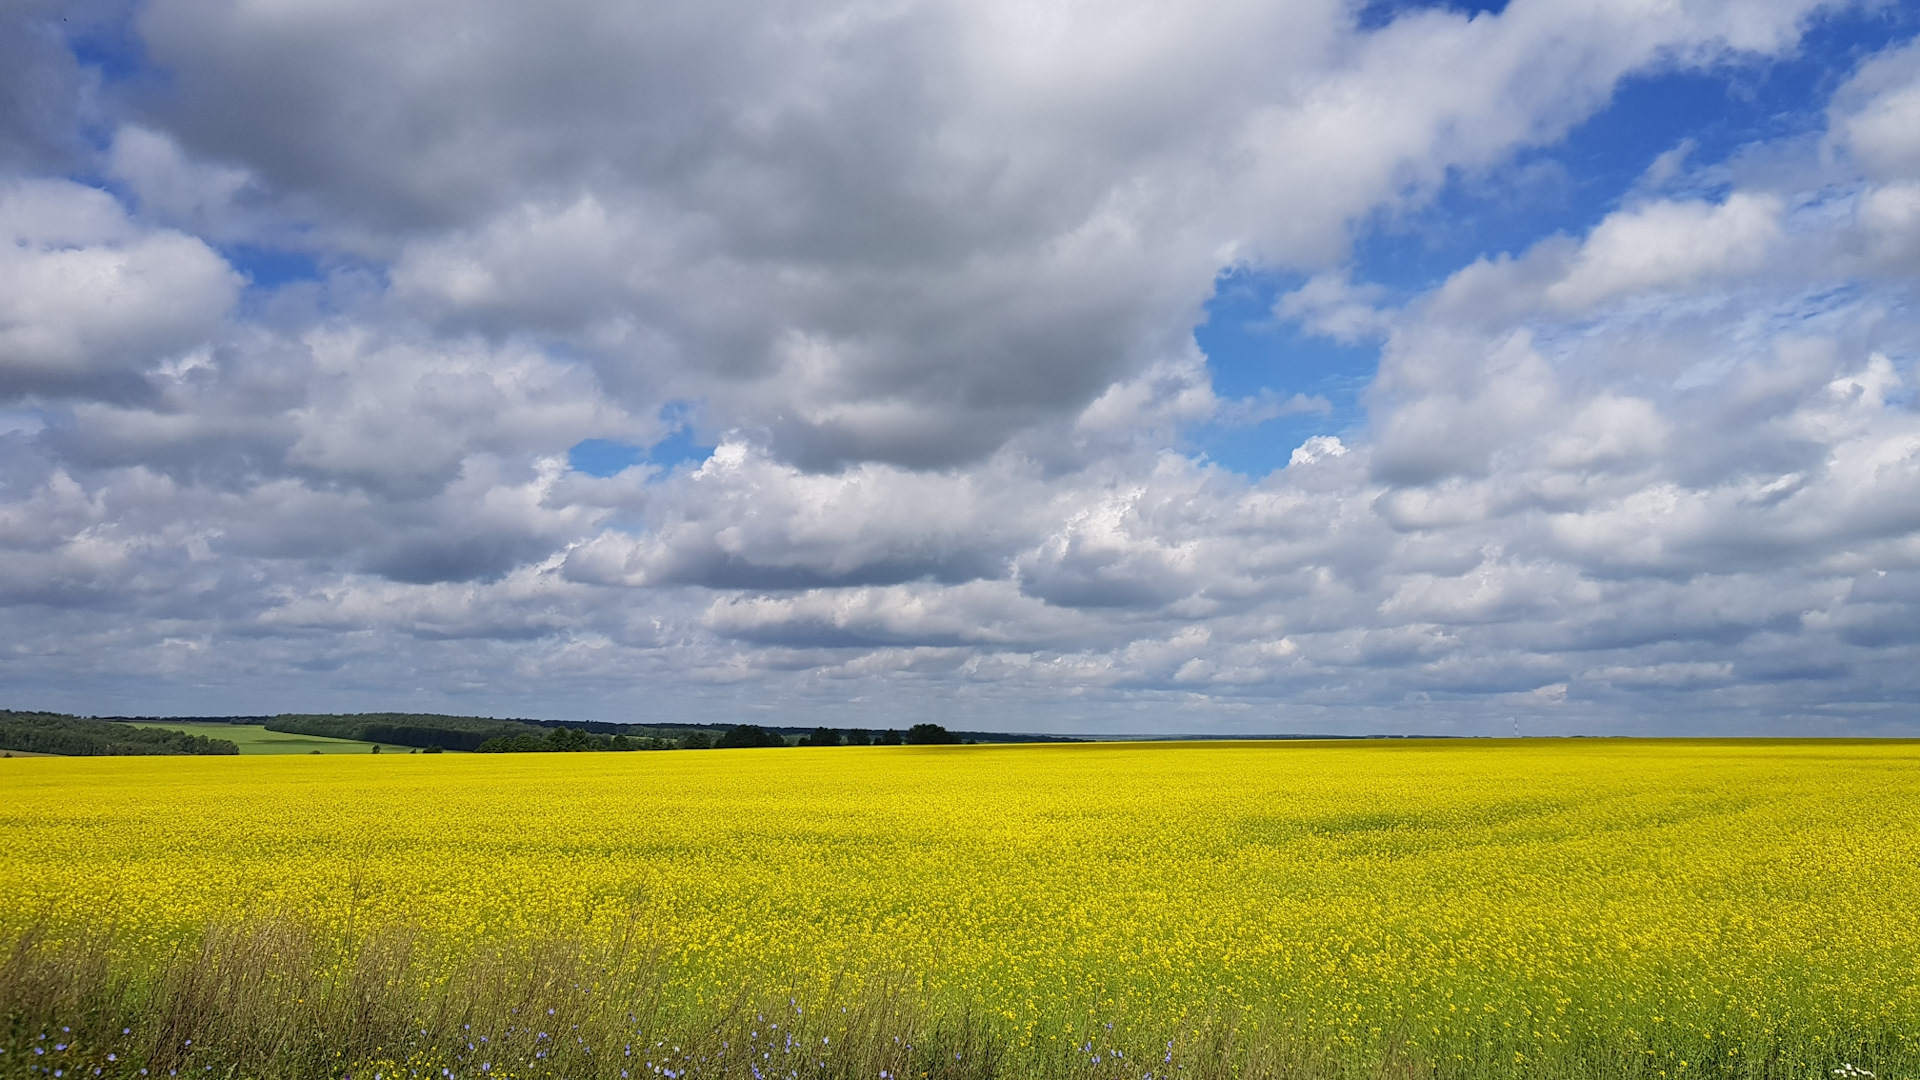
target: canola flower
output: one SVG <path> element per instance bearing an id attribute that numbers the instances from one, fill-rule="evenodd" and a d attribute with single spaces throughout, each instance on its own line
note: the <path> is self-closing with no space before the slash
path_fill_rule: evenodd
<path id="1" fill-rule="evenodd" d="M 1902 742 L 1536 742 L 1272 743 L 788 749 L 675 754 L 23 760 L 0 770 L 0 936 L 57 939 L 112 922 L 114 960 L 134 973 L 215 929 L 291 920 L 322 939 L 352 942 L 404 927 L 444 981 L 475 948 L 556 940 L 634 943 L 659 971 L 652 1014 L 712 1035 L 696 1052 L 652 1047 L 644 1023 L 584 1018 L 559 1033 L 514 1018 L 465 1050 L 443 1032 L 339 1066 L 359 1076 L 743 1076 L 895 1075 L 913 1061 L 979 1062 L 986 1043 L 846 1055 L 844 1014 L 883 991 L 986 1034 L 999 1072 L 1157 1080 L 1214 1061 L 1239 1074 L 1298 1072 L 1305 1061 L 1329 1075 L 1572 1076 L 1920 1075 L 1920 746 Z M 0 1072 L 45 1076 L 31 1034 L 12 1032 Z M 743 988 L 784 994 L 792 1015 L 749 1022 Z M 606 1042 L 646 1048 L 638 1072 Z"/>

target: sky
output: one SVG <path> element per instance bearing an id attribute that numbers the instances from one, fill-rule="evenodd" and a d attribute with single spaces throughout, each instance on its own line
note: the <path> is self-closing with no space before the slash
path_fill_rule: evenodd
<path id="1" fill-rule="evenodd" d="M 1119 734 L 1920 735 L 1920 13 L 1911 4 L 1801 0 L 1524 0 L 1473 6 L 1342 0 L 195 0 L 0 0 L 0 707 L 143 715 L 397 710 L 643 722 L 731 722 Z"/>

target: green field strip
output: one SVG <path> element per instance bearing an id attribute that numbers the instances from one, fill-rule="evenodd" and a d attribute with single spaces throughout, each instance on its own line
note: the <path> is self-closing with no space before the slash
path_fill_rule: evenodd
<path id="1" fill-rule="evenodd" d="M 214 723 L 174 723 L 170 724 L 140 724 L 235 742 L 242 755 L 335 754 L 371 754 L 376 744 L 382 753 L 411 753 L 419 748 L 271 731 L 260 725 L 234 725 Z"/>

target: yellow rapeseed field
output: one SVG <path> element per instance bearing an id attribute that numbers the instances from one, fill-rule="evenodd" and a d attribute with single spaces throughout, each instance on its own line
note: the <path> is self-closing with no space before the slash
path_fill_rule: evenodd
<path id="1" fill-rule="evenodd" d="M 1211 1060 L 1225 1072 L 1334 1075 L 1827 1076 L 1844 1067 L 1920 1078 L 1920 744 L 1900 742 L 1672 742 L 1539 740 L 854 748 L 642 753 L 245 758 L 28 759 L 0 763 L 0 933 L 9 941 L 111 940 L 112 963 L 137 982 L 214 929 L 296 924 L 316 939 L 350 943 L 401 930 L 444 979 L 477 950 L 531 942 L 628 943 L 658 972 L 654 1007 L 690 1023 L 754 997 L 837 1016 L 884 990 L 928 1016 L 958 1017 L 996 1048 L 995 1070 L 1146 1077 Z M 465 1051 L 414 1047 L 414 1072 L 479 1068 Z M 831 1045 L 835 1029 L 812 1025 L 806 1037 Z M 0 1073 L 28 1059 L 14 1046 Z"/>

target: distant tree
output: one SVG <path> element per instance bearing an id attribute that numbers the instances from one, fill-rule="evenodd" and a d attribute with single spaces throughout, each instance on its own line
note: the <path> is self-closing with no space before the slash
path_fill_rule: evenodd
<path id="1" fill-rule="evenodd" d="M 48 713 L 28 713 L 0 709 L 0 750 L 71 756 L 168 755 L 238 755 L 238 746 L 228 739 L 215 739 L 163 728 L 137 726 L 131 723 Z"/>
<path id="2" fill-rule="evenodd" d="M 837 730 L 824 727 L 817 727 L 811 734 L 799 740 L 799 745 L 820 747 L 844 745 L 841 733 Z"/>
<path id="3" fill-rule="evenodd" d="M 850 746 L 864 746 L 871 745 L 875 739 L 873 733 L 867 729 L 855 728 L 848 731 L 846 743 Z"/>
<path id="4" fill-rule="evenodd" d="M 534 752 L 544 749 L 544 742 L 540 737 L 529 732 L 522 732 L 518 734 L 495 737 L 484 742 L 476 748 L 476 752 L 487 753 L 514 752 Z"/>
<path id="5" fill-rule="evenodd" d="M 578 752 L 602 749 L 602 742 L 585 731 L 561 727 L 551 730 L 543 741 L 542 750 L 550 752 Z"/>
<path id="6" fill-rule="evenodd" d="M 887 729 L 880 734 L 875 741 L 875 745 L 890 746 L 897 746 L 902 744 L 903 740 L 901 733 L 892 729 Z"/>
<path id="7" fill-rule="evenodd" d="M 393 746 L 427 747 L 437 745 L 445 749 L 470 751 L 493 739 L 528 732 L 538 736 L 545 732 L 528 722 L 421 714 L 374 713 L 370 714 L 328 715 L 287 714 L 266 719 L 264 727 L 271 731 L 347 739 Z"/>
<path id="8" fill-rule="evenodd" d="M 376 744 L 372 746 L 371 752 L 373 754 L 381 754 L 381 749 L 380 745 Z"/>
<path id="9" fill-rule="evenodd" d="M 920 723 L 912 726 L 905 735 L 905 742 L 910 745 L 931 745 L 958 744 L 960 739 L 940 725 L 929 723 Z"/>
<path id="10" fill-rule="evenodd" d="M 419 751 L 426 754 L 439 754 L 444 752 L 443 748 L 439 746 L 430 746 Z"/>
<path id="11" fill-rule="evenodd" d="M 715 740 L 709 733 L 693 731 L 682 736 L 678 744 L 680 749 L 699 750 L 713 749 Z"/>
<path id="12" fill-rule="evenodd" d="M 782 747 L 787 745 L 783 737 L 760 726 L 748 724 L 736 726 L 724 734 L 715 745 L 715 748 L 737 748 Z"/>

